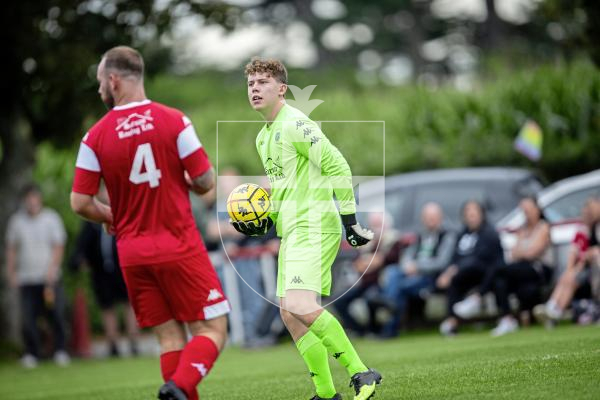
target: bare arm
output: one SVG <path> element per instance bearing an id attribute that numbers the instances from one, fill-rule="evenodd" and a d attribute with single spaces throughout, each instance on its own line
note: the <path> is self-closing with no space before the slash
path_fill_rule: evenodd
<path id="1" fill-rule="evenodd" d="M 71 194 L 71 207 L 73 211 L 82 217 L 93 222 L 101 223 L 112 224 L 113 218 L 110 207 L 102 203 L 90 195 L 73 192 Z"/>
<path id="2" fill-rule="evenodd" d="M 200 195 L 208 192 L 214 187 L 215 183 L 215 177 L 214 168 L 211 168 L 201 175 L 192 179 L 189 176 L 186 171 L 185 177 L 188 184 L 193 192 Z"/>
<path id="3" fill-rule="evenodd" d="M 54 245 L 52 249 L 52 255 L 46 279 L 46 283 L 48 286 L 52 285 L 56 282 L 64 254 L 64 245 Z"/>
<path id="4" fill-rule="evenodd" d="M 13 244 L 8 244 L 6 248 L 6 255 L 7 277 L 10 287 L 17 287 L 16 264 L 16 246 Z"/>
<path id="5" fill-rule="evenodd" d="M 547 247 L 550 242 L 550 229 L 548 224 L 544 223 L 540 228 L 531 242 L 529 246 L 519 251 L 519 258 L 527 260 L 534 260 L 541 256 Z"/>

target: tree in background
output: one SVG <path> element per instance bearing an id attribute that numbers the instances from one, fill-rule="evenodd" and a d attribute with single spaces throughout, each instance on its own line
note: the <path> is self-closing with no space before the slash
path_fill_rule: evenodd
<path id="1" fill-rule="evenodd" d="M 59 0 L 43 1 L 24 0 L 7 2 L 3 7 L 0 19 L 5 54 L 3 58 L 5 66 L 0 111 L 0 212 L 0 253 L 4 255 L 4 236 L 7 218 L 17 207 L 19 189 L 31 179 L 36 143 L 49 142 L 57 146 L 72 146 L 82 134 L 84 118 L 101 112 L 101 104 L 96 93 L 95 66 L 101 54 L 111 47 L 120 44 L 129 44 L 141 49 L 145 55 L 149 75 L 164 69 L 169 60 L 168 49 L 162 46 L 160 39 L 168 33 L 172 23 L 181 15 L 192 13 L 202 14 L 210 21 L 226 25 L 225 16 L 229 5 L 218 3 L 199 3 L 181 0 L 166 2 L 159 8 L 154 0 L 120 1 L 116 0 L 98 1 L 93 0 L 85 1 Z"/>

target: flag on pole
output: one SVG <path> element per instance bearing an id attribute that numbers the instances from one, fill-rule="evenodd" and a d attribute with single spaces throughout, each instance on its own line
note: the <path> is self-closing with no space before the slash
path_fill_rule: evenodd
<path id="1" fill-rule="evenodd" d="M 514 148 L 519 152 L 531 160 L 536 161 L 540 160 L 542 155 L 542 141 L 543 143 L 542 131 L 538 124 L 532 120 L 527 120 L 520 130 L 518 135 L 514 143 Z"/>

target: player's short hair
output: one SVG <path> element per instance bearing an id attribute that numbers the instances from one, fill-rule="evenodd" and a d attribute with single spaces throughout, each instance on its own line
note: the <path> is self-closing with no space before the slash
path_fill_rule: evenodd
<path id="1" fill-rule="evenodd" d="M 280 82 L 286 84 L 288 83 L 288 75 L 287 70 L 283 63 L 279 60 L 275 59 L 266 59 L 258 57 L 253 57 L 249 63 L 245 67 L 244 73 L 247 78 L 250 74 L 261 73 L 268 73 L 274 78 Z"/>
<path id="2" fill-rule="evenodd" d="M 144 71 L 144 62 L 143 58 L 139 52 L 133 48 L 126 46 L 116 46 L 104 53 L 103 58 L 105 61 L 105 67 L 106 71 L 113 71 L 123 76 L 131 76 L 139 79 L 143 77 Z"/>

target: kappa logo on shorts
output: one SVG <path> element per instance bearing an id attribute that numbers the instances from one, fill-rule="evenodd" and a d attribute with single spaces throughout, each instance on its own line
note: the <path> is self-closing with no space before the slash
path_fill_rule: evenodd
<path id="1" fill-rule="evenodd" d="M 294 276 L 292 280 L 291 281 L 292 284 L 304 284 L 303 280 L 298 276 Z"/>
<path id="2" fill-rule="evenodd" d="M 207 301 L 211 301 L 219 299 L 223 297 L 223 296 L 218 289 L 211 289 L 207 298 Z"/>

